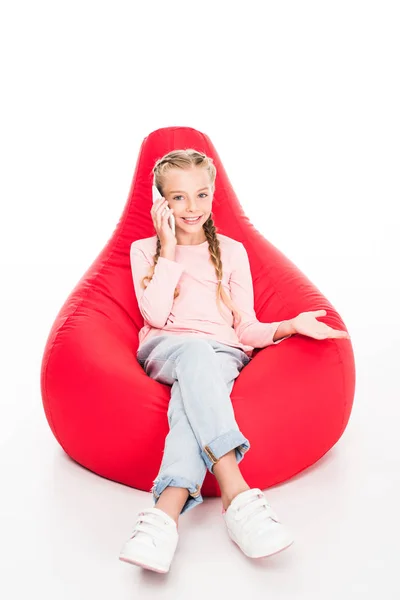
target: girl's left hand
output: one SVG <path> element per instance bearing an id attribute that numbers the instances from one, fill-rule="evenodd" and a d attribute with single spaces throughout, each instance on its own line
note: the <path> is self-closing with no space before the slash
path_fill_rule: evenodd
<path id="1" fill-rule="evenodd" d="M 336 330 L 324 323 L 316 319 L 316 317 L 327 315 L 326 310 L 313 311 L 303 312 L 291 320 L 295 332 L 304 335 L 317 339 L 338 338 L 350 339 L 350 335 L 346 331 Z"/>

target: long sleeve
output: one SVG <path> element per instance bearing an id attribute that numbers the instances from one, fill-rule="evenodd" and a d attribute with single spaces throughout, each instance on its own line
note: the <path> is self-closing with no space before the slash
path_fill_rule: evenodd
<path id="1" fill-rule="evenodd" d="M 231 274 L 230 283 L 231 298 L 235 305 L 242 315 L 242 319 L 239 323 L 234 318 L 234 329 L 241 343 L 257 348 L 262 348 L 272 344 L 278 344 L 291 335 L 284 337 L 274 342 L 273 337 L 277 329 L 282 322 L 262 323 L 257 318 L 254 309 L 254 296 L 253 285 L 249 261 L 247 252 L 243 244 L 239 243 L 238 249 L 234 259 L 234 267 Z"/>
<path id="2" fill-rule="evenodd" d="M 161 329 L 165 325 L 172 308 L 174 297 L 174 291 L 184 269 L 183 265 L 172 260 L 160 256 L 155 267 L 154 273 L 152 278 L 145 289 L 141 285 L 141 281 L 149 272 L 152 264 L 141 249 L 134 246 L 134 241 L 130 248 L 130 261 L 134 287 L 138 303 L 139 309 L 144 319 L 153 327 Z"/>

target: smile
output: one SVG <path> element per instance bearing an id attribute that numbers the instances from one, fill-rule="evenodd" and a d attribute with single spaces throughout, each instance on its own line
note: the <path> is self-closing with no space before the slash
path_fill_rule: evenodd
<path id="1" fill-rule="evenodd" d="M 182 216 L 182 220 L 183 220 L 188 224 L 195 224 L 199 222 L 202 217 L 201 214 L 199 217 L 192 219 L 194 218 L 183 218 Z"/>

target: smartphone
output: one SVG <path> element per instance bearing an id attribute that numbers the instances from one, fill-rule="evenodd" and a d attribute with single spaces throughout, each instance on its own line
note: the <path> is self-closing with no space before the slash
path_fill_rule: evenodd
<path id="1" fill-rule="evenodd" d="M 153 203 L 162 197 L 157 188 L 155 185 L 152 185 L 152 197 Z M 175 236 L 175 221 L 173 213 L 171 213 L 168 219 L 168 222 L 173 233 Z"/>

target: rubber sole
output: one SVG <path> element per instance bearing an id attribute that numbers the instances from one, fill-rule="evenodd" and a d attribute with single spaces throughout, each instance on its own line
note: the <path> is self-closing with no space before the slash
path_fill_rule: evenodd
<path id="1" fill-rule="evenodd" d="M 248 554 L 241 548 L 239 544 L 233 537 L 229 536 L 231 540 L 248 558 L 256 559 L 260 558 L 264 558 L 277 554 L 291 546 L 295 540 L 291 540 L 289 543 L 282 547 L 278 547 L 277 549 L 273 549 L 273 546 L 271 549 L 267 554 L 265 554 L 257 556 L 252 556 Z"/>
<path id="2" fill-rule="evenodd" d="M 169 569 L 165 569 L 165 568 L 158 565 L 146 563 L 143 563 L 139 561 L 123 555 L 119 555 L 119 560 L 151 570 L 160 573 L 165 573 L 169 572 Z"/>

